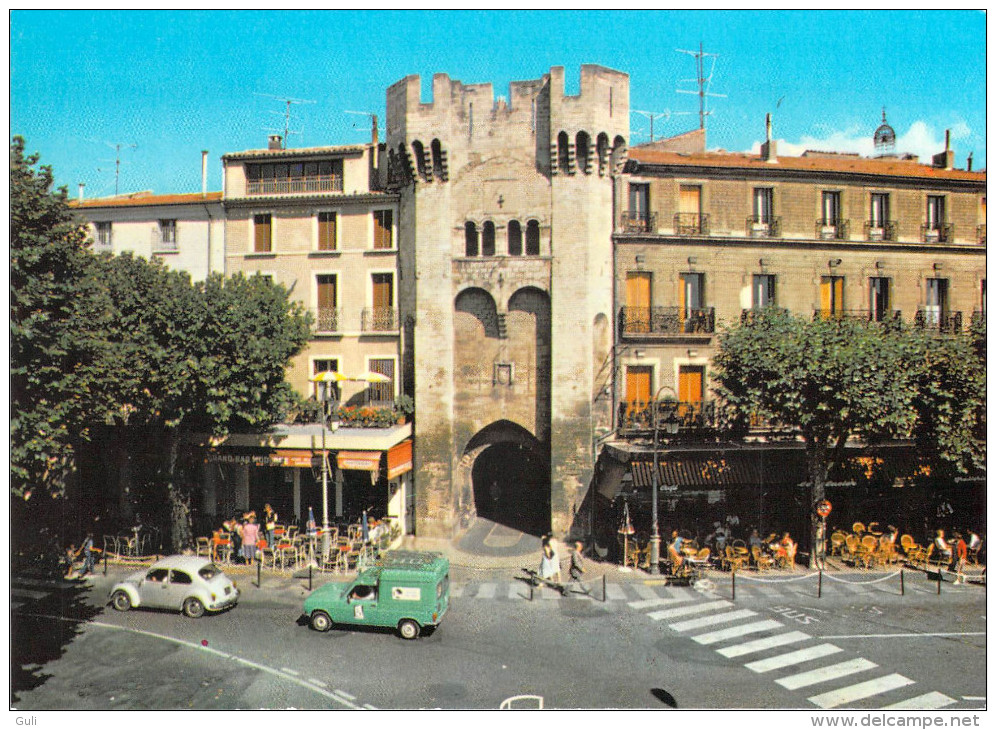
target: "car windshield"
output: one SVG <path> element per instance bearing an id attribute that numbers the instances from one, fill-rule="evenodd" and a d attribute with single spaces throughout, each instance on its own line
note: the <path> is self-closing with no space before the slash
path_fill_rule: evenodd
<path id="1" fill-rule="evenodd" d="M 220 569 L 212 563 L 206 565 L 199 570 L 198 573 L 203 579 L 210 580 L 221 573 Z"/>

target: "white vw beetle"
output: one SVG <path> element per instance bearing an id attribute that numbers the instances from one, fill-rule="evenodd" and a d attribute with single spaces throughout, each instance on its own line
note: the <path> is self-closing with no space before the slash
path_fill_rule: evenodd
<path id="1" fill-rule="evenodd" d="M 108 596 L 114 608 L 120 611 L 126 611 L 134 607 L 180 610 L 188 617 L 198 618 L 208 611 L 219 611 L 236 605 L 240 594 L 235 583 L 207 558 L 176 555 L 160 560 L 147 569 L 133 573 L 113 586 Z"/>

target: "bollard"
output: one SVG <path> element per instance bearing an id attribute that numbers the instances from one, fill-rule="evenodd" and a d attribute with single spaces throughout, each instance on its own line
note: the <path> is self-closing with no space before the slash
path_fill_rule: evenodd
<path id="1" fill-rule="evenodd" d="M 822 579 L 823 573 L 821 569 L 818 574 L 818 598 L 821 598 L 822 592 Z"/>
<path id="2" fill-rule="evenodd" d="M 313 566 L 309 564 L 309 584 L 308 589 L 310 593 L 312 590 L 312 580 Z"/>
<path id="3" fill-rule="evenodd" d="M 532 602 L 534 597 L 534 586 L 532 582 L 530 582 L 529 587 L 530 588 L 529 595 L 529 601 Z"/>
<path id="4" fill-rule="evenodd" d="M 901 567 L 900 574 L 900 575 L 901 596 L 904 596 L 905 592 L 904 591 L 904 572 L 902 568 Z"/>
<path id="5" fill-rule="evenodd" d="M 942 575 L 940 567 L 938 567 L 937 576 L 937 595 L 941 595 L 941 589 Z"/>
<path id="6" fill-rule="evenodd" d="M 735 602 L 735 567 L 731 571 L 731 600 Z"/>
<path id="7" fill-rule="evenodd" d="M 261 588 L 261 561 L 257 561 L 257 588 Z"/>
<path id="8" fill-rule="evenodd" d="M 607 601 L 607 581 L 606 576 L 607 575 L 603 574 L 603 596 L 602 601 L 603 603 Z"/>
<path id="9" fill-rule="evenodd" d="M 104 552 L 104 573 L 105 577 L 107 575 L 108 567 L 108 552 L 106 549 Z"/>

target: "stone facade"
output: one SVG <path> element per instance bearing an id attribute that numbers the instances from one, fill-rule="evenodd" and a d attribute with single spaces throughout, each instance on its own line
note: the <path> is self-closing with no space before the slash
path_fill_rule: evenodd
<path id="1" fill-rule="evenodd" d="M 465 85 L 440 73 L 433 77 L 431 103 L 422 103 L 418 76 L 406 77 L 387 90 L 388 185 L 400 194 L 400 305 L 411 316 L 403 325 L 412 336 L 404 367 L 414 373 L 416 409 L 417 522 L 420 535 L 452 536 L 476 514 L 487 514 L 536 533 L 551 529 L 561 536 L 572 530 L 592 472 L 594 434 L 612 419 L 608 393 L 612 305 L 612 181 L 624 154 L 628 132 L 628 76 L 598 66 L 582 66 L 579 96 L 564 96 L 564 70 L 558 66 L 538 80 L 511 83 L 509 98 L 495 100 L 490 84 Z"/>

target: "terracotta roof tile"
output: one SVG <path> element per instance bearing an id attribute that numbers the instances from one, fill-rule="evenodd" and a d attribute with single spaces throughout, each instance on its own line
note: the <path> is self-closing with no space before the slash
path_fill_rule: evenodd
<path id="1" fill-rule="evenodd" d="M 154 195 L 150 193 L 140 193 L 102 198 L 85 199 L 81 202 L 77 200 L 68 200 L 69 207 L 80 208 L 127 207 L 164 205 L 196 204 L 206 202 L 220 202 L 222 198 L 222 191 L 208 192 L 204 196 L 200 193 Z"/>

